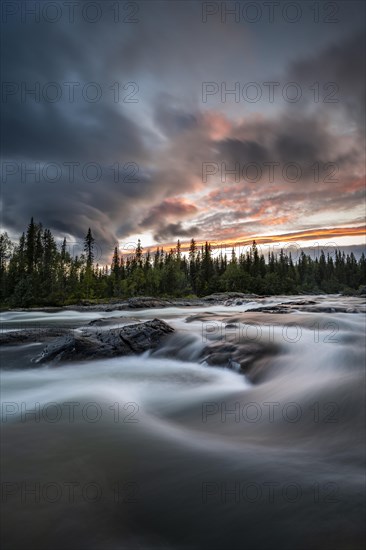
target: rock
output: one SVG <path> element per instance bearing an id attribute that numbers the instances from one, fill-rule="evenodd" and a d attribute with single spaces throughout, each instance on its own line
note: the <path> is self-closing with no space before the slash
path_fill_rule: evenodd
<path id="1" fill-rule="evenodd" d="M 155 308 L 178 307 L 192 307 L 203 306 L 207 304 L 201 299 L 196 298 L 192 299 L 190 298 L 184 299 L 163 299 L 151 297 L 135 297 L 128 300 L 128 309 L 144 309 Z"/>
<path id="2" fill-rule="evenodd" d="M 284 306 L 280 305 L 276 305 L 272 306 L 264 306 L 257 308 L 252 308 L 247 310 L 246 312 L 249 313 L 260 313 L 264 312 L 265 313 L 280 314 L 291 313 L 293 310 L 289 307 Z"/>
<path id="3" fill-rule="evenodd" d="M 135 309 L 156 308 L 163 308 L 171 306 L 172 304 L 170 300 L 164 300 L 156 298 L 150 297 L 137 297 L 128 299 L 128 304 L 129 308 Z"/>
<path id="4" fill-rule="evenodd" d="M 35 363 L 70 361 L 74 361 L 94 358 L 94 359 L 111 356 L 110 351 L 107 347 L 100 344 L 97 339 L 93 339 L 79 335 L 70 334 L 59 338 L 48 344 L 41 353 L 34 360 Z"/>
<path id="5" fill-rule="evenodd" d="M 316 305 L 311 305 L 316 302 L 308 301 L 299 302 L 289 302 L 281 304 L 248 309 L 246 313 L 259 313 L 282 314 L 292 313 L 296 311 L 315 313 L 356 313 L 362 310 L 359 308 L 348 308 L 345 306 L 336 306 L 336 307 L 318 304 Z"/>
<path id="6" fill-rule="evenodd" d="M 347 307 L 338 306 L 336 307 L 318 305 L 316 306 L 309 306 L 308 308 L 304 308 L 303 311 L 305 311 L 313 313 L 346 313 L 347 311 Z"/>
<path id="7" fill-rule="evenodd" d="M 307 305 L 316 304 L 316 302 L 312 300 L 300 300 L 296 301 L 291 301 L 286 303 L 289 305 L 301 305 L 299 306 Z"/>
<path id="8" fill-rule="evenodd" d="M 246 375 L 249 380 L 254 383 L 262 382 L 271 371 L 270 367 L 274 357 L 279 351 L 278 347 L 273 343 L 252 342 L 248 341 L 242 341 L 235 344 L 224 342 L 215 342 L 205 347 L 202 352 L 200 361 L 210 366 L 222 367 L 231 369 Z"/>
<path id="9" fill-rule="evenodd" d="M 110 317 L 95 319 L 89 322 L 87 326 L 104 327 L 111 325 L 117 325 L 121 324 L 122 325 L 127 323 L 136 322 L 136 323 L 140 322 L 138 318 L 134 317 L 126 317 L 120 316 L 122 317 Z"/>
<path id="10" fill-rule="evenodd" d="M 260 296 L 253 294 L 247 294 L 236 292 L 224 292 L 222 293 L 216 293 L 206 296 L 202 298 L 203 301 L 211 303 L 212 302 L 217 303 L 228 302 L 227 306 L 236 303 L 238 299 L 243 303 L 246 301 L 252 301 Z M 241 304 L 236 304 L 239 305 Z"/>
<path id="11" fill-rule="evenodd" d="M 223 353 L 219 352 L 221 353 L 211 353 L 207 356 L 205 357 L 204 362 L 211 366 L 219 366 L 224 367 L 222 366 L 228 367 L 230 364 L 232 360 L 231 354 L 229 353 Z"/>
<path id="12" fill-rule="evenodd" d="M 175 332 L 173 328 L 163 321 L 155 318 L 154 320 L 126 326 L 121 329 L 114 329 L 102 332 L 97 335 L 98 338 L 101 342 L 118 349 L 122 346 L 127 346 L 134 353 L 142 353 L 145 351 L 156 348 L 161 341 L 162 337 L 170 333 Z"/>
<path id="13" fill-rule="evenodd" d="M 186 323 L 189 323 L 193 322 L 198 321 L 204 322 L 202 321 L 207 321 L 207 317 L 211 316 L 215 316 L 215 313 L 211 312 L 204 312 L 201 314 L 195 314 L 188 317 L 185 320 Z"/>
<path id="14" fill-rule="evenodd" d="M 7 332 L 0 333 L 0 345 L 9 345 L 26 344 L 32 342 L 41 342 L 49 339 L 53 339 L 59 336 L 66 335 L 69 331 L 66 329 L 58 327 L 39 327 L 37 328 L 27 328 L 19 330 L 14 330 Z"/>
<path id="15" fill-rule="evenodd" d="M 70 333 L 59 338 L 48 344 L 41 354 L 34 359 L 35 363 L 74 361 L 87 360 L 144 353 L 146 351 L 156 349 L 163 339 L 166 336 L 175 330 L 166 323 L 158 319 L 154 320 L 127 326 L 121 328 L 106 330 L 98 332 L 92 330 L 83 332 L 82 334 Z"/>

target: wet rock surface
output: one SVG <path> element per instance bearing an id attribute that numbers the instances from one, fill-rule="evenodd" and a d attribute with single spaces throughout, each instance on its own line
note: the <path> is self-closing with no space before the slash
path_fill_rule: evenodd
<path id="1" fill-rule="evenodd" d="M 236 344 L 232 344 L 225 342 L 217 342 L 207 346 L 202 353 L 201 361 L 210 366 L 222 367 L 230 369 L 246 375 L 249 380 L 254 383 L 258 383 L 263 381 L 270 370 L 270 366 L 274 357 L 278 352 L 278 348 L 274 343 L 252 342 L 240 342 Z"/>
<path id="2" fill-rule="evenodd" d="M 100 331 L 92 330 L 85 330 L 80 334 L 76 333 L 71 333 L 64 335 L 49 343 L 44 349 L 41 354 L 34 358 L 34 363 L 61 362 L 79 361 L 105 358 L 135 354 L 140 354 L 146 351 L 156 349 L 165 337 L 175 330 L 166 323 L 158 319 L 154 319 L 144 323 L 140 323 L 126 326 L 121 328 Z"/>
<path id="3" fill-rule="evenodd" d="M 94 319 L 88 323 L 88 326 L 99 327 L 107 327 L 112 325 L 116 325 L 131 324 L 140 322 L 139 318 L 133 317 L 116 316 L 114 317 L 109 317 Z"/>
<path id="4" fill-rule="evenodd" d="M 334 306 L 321 304 L 311 300 L 300 300 L 298 301 L 285 302 L 277 305 L 266 306 L 262 306 L 255 308 L 251 308 L 246 310 L 247 313 L 268 313 L 281 314 L 297 312 L 297 311 L 315 313 L 357 313 L 364 312 L 365 310 L 364 304 L 358 304 L 354 307 L 341 306 L 335 305 Z"/>
<path id="5" fill-rule="evenodd" d="M 19 345 L 31 343 L 44 341 L 58 337 L 63 336 L 68 334 L 69 330 L 61 327 L 47 327 L 43 328 L 40 327 L 36 328 L 32 328 L 0 333 L 0 346 L 13 345 Z"/>
<path id="6" fill-rule="evenodd" d="M 249 313 L 256 312 L 261 313 L 265 313 L 282 314 L 289 313 L 292 311 L 291 307 L 283 306 L 284 305 L 279 305 L 277 306 L 266 306 L 255 308 L 251 308 L 246 311 Z"/>
<path id="7" fill-rule="evenodd" d="M 128 300 L 127 304 L 129 309 L 138 309 L 157 308 L 176 307 L 180 307 L 199 306 L 203 305 L 203 301 L 200 299 L 162 299 L 150 297 L 136 297 Z"/>

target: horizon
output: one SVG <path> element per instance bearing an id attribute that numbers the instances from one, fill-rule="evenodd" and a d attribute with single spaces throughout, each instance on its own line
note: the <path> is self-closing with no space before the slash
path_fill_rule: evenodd
<path id="1" fill-rule="evenodd" d="M 331 237 L 336 237 L 338 242 L 324 238 L 324 232 L 291 233 L 278 236 L 261 236 L 254 238 L 238 238 L 232 241 L 220 241 L 196 240 L 193 235 L 191 239 L 161 244 L 146 246 L 139 238 L 135 241 L 129 241 L 125 243 L 115 243 L 108 251 L 108 255 L 102 250 L 97 241 L 94 242 L 94 254 L 97 264 L 101 267 L 106 267 L 110 268 L 114 251 L 117 247 L 118 252 L 121 257 L 133 257 L 139 242 L 141 247 L 143 256 L 154 253 L 158 250 L 166 252 L 176 251 L 178 242 L 182 255 L 188 255 L 190 244 L 193 239 L 198 250 L 204 247 L 206 243 L 210 246 L 213 257 L 217 255 L 231 256 L 233 249 L 237 257 L 249 251 L 255 242 L 259 255 L 263 255 L 266 261 L 271 253 L 276 256 L 281 250 L 290 255 L 295 264 L 302 252 L 315 259 L 323 252 L 332 257 L 337 250 L 348 255 L 352 253 L 358 261 L 366 251 L 366 242 L 355 244 L 348 243 L 349 235 L 338 234 L 338 230 L 329 229 L 325 231 Z M 56 245 L 60 249 L 65 239 L 69 254 L 74 258 L 83 254 L 85 235 L 75 240 L 69 240 L 65 237 L 56 237 Z M 8 235 L 12 243 L 16 248 L 21 235 Z M 347 228 L 353 236 L 353 231 L 365 231 L 365 226 L 356 228 Z M 307 236 L 312 233 L 319 240 L 309 241 Z M 108 258 L 107 263 L 99 264 L 98 260 Z M 50 229 L 43 226 L 42 222 L 34 220 L 34 223 L 39 224 L 45 229 Z M 26 234 L 26 227 L 22 233 Z"/>

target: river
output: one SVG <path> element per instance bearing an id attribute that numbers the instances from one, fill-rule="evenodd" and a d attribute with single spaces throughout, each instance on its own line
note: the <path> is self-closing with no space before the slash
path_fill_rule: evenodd
<path id="1" fill-rule="evenodd" d="M 318 307 L 281 314 L 247 311 L 263 305 L 263 301 L 236 305 L 100 312 L 86 311 L 11 311 L 0 314 L 4 331 L 30 326 L 71 326 L 78 330 L 95 318 L 123 316 L 124 323 L 161 318 L 177 330 L 161 350 L 147 354 L 57 366 L 36 366 L 29 360 L 44 345 L 40 342 L 2 348 L 2 467 L 3 547 L 10 550 L 94 550 L 170 550 L 259 550 L 360 549 L 364 547 L 365 371 L 365 309 L 362 298 L 324 296 L 311 298 Z M 231 322 L 241 327 L 238 337 L 257 344 L 274 343 L 277 352 L 266 361 L 266 376 L 256 383 L 234 369 L 210 366 L 198 359 L 210 338 L 224 339 L 222 327 Z M 266 299 L 267 307 L 300 299 L 289 296 Z"/>

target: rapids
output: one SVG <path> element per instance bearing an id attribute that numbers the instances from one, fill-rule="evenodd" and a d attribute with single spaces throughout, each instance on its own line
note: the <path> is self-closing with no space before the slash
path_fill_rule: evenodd
<path id="1" fill-rule="evenodd" d="M 279 314 L 245 311 L 263 306 L 263 300 L 239 305 L 105 312 L 47 311 L 11 311 L 0 314 L 4 330 L 18 330 L 31 326 L 69 326 L 79 330 L 93 319 L 123 316 L 123 323 L 162 318 L 177 330 L 160 351 L 140 355 L 54 367 L 48 365 L 35 368 L 29 358 L 42 348 L 41 342 L 18 346 L 4 346 L 1 352 L 3 547 L 7 549 L 54 550 L 151 550 L 164 549 L 245 550 L 360 549 L 364 547 L 363 517 L 364 513 L 365 406 L 365 310 L 362 299 L 337 296 L 314 296 L 318 311 L 304 311 L 300 306 L 291 313 Z M 209 340 L 224 338 L 227 322 L 245 328 L 237 335 L 259 344 L 271 341 L 277 345 L 266 379 L 256 385 L 233 368 L 211 367 L 198 359 Z M 265 305 L 275 305 L 300 299 L 288 296 L 265 299 Z"/>

